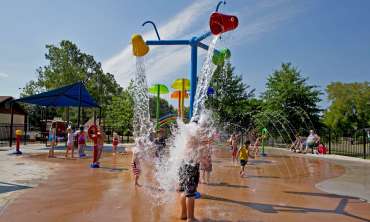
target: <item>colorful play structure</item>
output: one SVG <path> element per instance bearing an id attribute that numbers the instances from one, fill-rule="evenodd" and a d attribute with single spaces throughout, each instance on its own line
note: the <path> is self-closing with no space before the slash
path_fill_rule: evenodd
<path id="1" fill-rule="evenodd" d="M 217 4 L 215 12 L 212 13 L 210 17 L 209 22 L 210 31 L 199 36 L 195 36 L 187 40 L 161 40 L 161 39 L 156 26 L 153 21 L 147 21 L 142 24 L 142 27 L 149 23 L 152 24 L 157 36 L 158 40 L 150 40 L 144 41 L 141 35 L 135 34 L 132 37 L 132 51 L 134 56 L 139 57 L 145 56 L 150 50 L 149 47 L 151 45 L 179 45 L 190 46 L 191 50 L 191 60 L 190 83 L 190 103 L 189 120 L 193 114 L 193 106 L 196 92 L 197 80 L 197 65 L 198 47 L 208 51 L 209 46 L 201 42 L 212 34 L 215 35 L 220 35 L 223 33 L 236 29 L 238 25 L 238 18 L 235 16 L 228 15 L 220 13 L 218 11 L 221 4 L 226 4 L 226 1 L 221 1 Z M 225 49 L 221 51 L 215 50 L 214 63 L 218 65 L 223 63 L 224 59 L 229 58 L 231 54 L 229 49 Z M 183 111 L 181 114 L 183 115 Z"/>
<path id="2" fill-rule="evenodd" d="M 160 95 L 163 94 L 168 94 L 169 92 L 168 87 L 162 84 L 154 84 L 149 88 L 149 92 L 156 95 L 156 129 L 160 128 L 159 127 L 159 123 L 160 107 Z"/>
<path id="3" fill-rule="evenodd" d="M 179 118 L 180 116 L 183 121 L 184 117 L 184 100 L 189 97 L 187 91 L 190 90 L 190 82 L 188 79 L 182 78 L 183 79 L 178 79 L 173 82 L 171 86 L 174 89 L 179 91 L 175 91 L 179 93 L 171 94 L 171 98 L 177 97 L 178 101 L 178 106 Z"/>

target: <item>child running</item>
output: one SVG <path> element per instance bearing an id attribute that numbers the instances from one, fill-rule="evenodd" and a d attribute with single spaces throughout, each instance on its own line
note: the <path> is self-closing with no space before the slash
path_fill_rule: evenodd
<path id="1" fill-rule="evenodd" d="M 246 176 L 245 167 L 248 161 L 248 150 L 250 145 L 250 141 L 246 141 L 244 145 L 238 151 L 237 156 L 240 161 L 241 169 L 240 173 L 240 177 Z"/>
<path id="2" fill-rule="evenodd" d="M 113 150 L 111 151 L 113 151 L 113 155 L 115 155 L 117 151 L 117 149 L 119 142 L 119 138 L 117 133 L 115 132 L 113 133 L 112 146 Z"/>
<path id="3" fill-rule="evenodd" d="M 69 151 L 71 151 L 71 158 L 74 158 L 74 135 L 73 135 L 71 127 L 68 127 L 67 130 L 67 146 L 65 156 L 66 159 L 68 156 Z"/>

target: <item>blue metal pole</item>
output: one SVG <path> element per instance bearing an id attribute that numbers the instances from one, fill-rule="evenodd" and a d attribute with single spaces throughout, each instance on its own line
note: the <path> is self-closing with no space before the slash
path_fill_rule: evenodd
<path id="1" fill-rule="evenodd" d="M 195 37 L 190 41 L 191 49 L 191 79 L 190 77 L 191 82 L 190 97 L 190 107 L 189 118 L 190 120 L 193 115 L 193 107 L 195 96 L 197 84 L 197 54 L 198 42 L 197 42 Z"/>
<path id="2" fill-rule="evenodd" d="M 212 33 L 210 32 L 208 32 L 204 34 L 197 38 L 196 39 L 197 42 L 199 42 L 205 39 L 210 36 L 211 36 Z"/>
<path id="3" fill-rule="evenodd" d="M 190 45 L 189 40 L 150 40 L 146 41 L 146 44 L 149 45 Z"/>

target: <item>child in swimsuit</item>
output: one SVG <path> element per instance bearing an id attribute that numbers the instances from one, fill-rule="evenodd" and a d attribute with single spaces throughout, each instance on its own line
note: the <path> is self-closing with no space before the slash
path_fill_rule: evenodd
<path id="1" fill-rule="evenodd" d="M 49 139 L 50 143 L 51 141 L 51 146 L 49 150 L 49 154 L 48 157 L 51 158 L 55 157 L 54 152 L 54 151 L 56 144 L 56 132 L 55 128 L 50 128 Z"/>
<path id="2" fill-rule="evenodd" d="M 67 159 L 69 151 L 71 151 L 71 158 L 74 158 L 74 140 L 73 142 L 74 136 L 72 132 L 72 130 L 69 126 L 69 128 L 67 128 L 67 146 L 65 156 Z"/>
<path id="3" fill-rule="evenodd" d="M 119 142 L 119 138 L 117 133 L 115 131 L 113 134 L 112 146 L 113 150 L 113 154 L 116 154 L 117 149 Z"/>
<path id="4" fill-rule="evenodd" d="M 86 135 L 84 129 L 84 128 L 82 125 L 80 128 L 80 131 L 77 136 L 78 136 L 78 152 L 80 157 L 84 157 L 86 156 L 85 152 L 86 142 Z"/>
<path id="5" fill-rule="evenodd" d="M 250 141 L 246 141 L 244 145 L 239 149 L 237 154 L 238 158 L 240 161 L 241 170 L 240 171 L 240 175 L 241 177 L 245 176 L 245 167 L 248 161 L 248 150 L 250 145 Z"/>

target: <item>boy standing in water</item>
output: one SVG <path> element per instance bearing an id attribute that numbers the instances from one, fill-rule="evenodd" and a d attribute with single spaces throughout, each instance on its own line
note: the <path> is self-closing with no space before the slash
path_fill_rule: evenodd
<path id="1" fill-rule="evenodd" d="M 239 138 L 239 136 L 234 133 L 233 133 L 230 138 L 229 141 L 231 145 L 232 153 L 232 159 L 233 163 L 235 163 L 237 155 L 237 149 L 238 151 L 237 145 L 238 147 L 237 141 Z"/>
<path id="2" fill-rule="evenodd" d="M 250 145 L 250 141 L 246 141 L 244 145 L 239 149 L 237 154 L 238 158 L 240 161 L 241 168 L 240 175 L 241 177 L 245 176 L 245 167 L 248 161 L 248 150 Z"/>
<path id="3" fill-rule="evenodd" d="M 188 222 L 195 221 L 194 213 L 195 203 L 195 197 L 199 180 L 200 175 L 199 168 L 200 164 L 198 152 L 199 144 L 198 126 L 197 122 L 192 122 L 192 127 L 196 128 L 196 133 L 190 135 L 187 139 L 185 150 L 185 157 L 180 166 L 179 171 L 179 187 L 178 191 L 181 192 L 180 200 L 181 204 L 181 219 L 185 220 L 185 218 Z"/>

